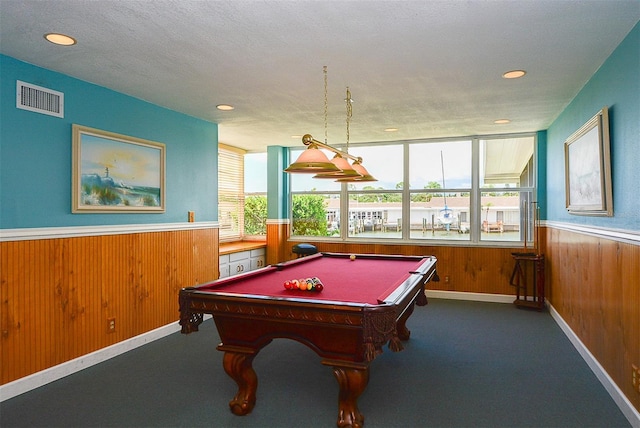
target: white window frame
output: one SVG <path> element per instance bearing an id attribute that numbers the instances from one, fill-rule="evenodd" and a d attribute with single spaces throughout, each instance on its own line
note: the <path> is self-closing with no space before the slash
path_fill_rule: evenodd
<path id="1" fill-rule="evenodd" d="M 380 238 L 349 236 L 348 231 L 348 222 L 349 218 L 348 203 L 350 195 L 357 193 L 392 193 L 396 190 L 349 190 L 347 184 L 343 183 L 340 193 L 341 204 L 340 215 L 341 232 L 339 237 L 312 237 L 316 240 L 351 242 L 367 242 L 384 244 L 439 245 L 464 246 L 498 246 L 511 247 L 523 244 L 523 239 L 502 241 L 485 239 L 481 239 L 482 213 L 480 202 L 482 193 L 489 191 L 505 191 L 530 194 L 532 200 L 537 201 L 537 185 L 538 167 L 537 163 L 538 145 L 537 133 L 497 134 L 433 139 L 408 140 L 393 142 L 384 142 L 384 145 L 404 145 L 403 172 L 403 183 L 409 183 L 409 153 L 408 146 L 412 144 L 453 142 L 462 140 L 471 141 L 472 149 L 471 189 L 438 189 L 433 191 L 438 193 L 470 191 L 469 222 L 471 226 L 469 240 L 424 239 L 410 239 L 410 190 L 408 185 L 403 186 L 402 193 L 402 238 Z M 518 138 L 531 137 L 534 143 L 532 169 L 533 185 L 527 186 L 489 189 L 485 187 L 480 187 L 480 140 Z M 299 194 L 314 193 L 311 191 L 289 192 L 291 198 L 293 194 Z M 302 240 L 309 237 L 291 235 L 292 240 Z M 359 143 L 352 146 L 372 146 L 377 143 Z M 533 244 L 533 236 L 527 235 L 527 244 Z M 534 220 L 530 216 L 529 224 Z M 375 177 L 375 171 L 370 171 Z M 366 160 L 366 153 L 362 156 Z"/>

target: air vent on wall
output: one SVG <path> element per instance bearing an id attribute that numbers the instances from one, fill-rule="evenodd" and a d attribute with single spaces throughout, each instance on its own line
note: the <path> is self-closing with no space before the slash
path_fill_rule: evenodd
<path id="1" fill-rule="evenodd" d="M 63 118 L 64 116 L 64 94 L 60 92 L 38 86 L 20 81 L 17 81 L 17 96 L 16 107 L 22 109 Z"/>

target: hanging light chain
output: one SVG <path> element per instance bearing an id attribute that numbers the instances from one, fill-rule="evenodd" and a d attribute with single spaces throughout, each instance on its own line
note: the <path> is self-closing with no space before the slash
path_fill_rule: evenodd
<path id="1" fill-rule="evenodd" d="M 351 94 L 349 88 L 350 87 L 347 87 L 346 94 L 346 110 L 347 114 L 346 121 L 346 152 L 348 153 L 349 152 L 350 130 L 350 122 L 352 115 L 352 103 Z"/>
<path id="2" fill-rule="evenodd" d="M 328 105 L 327 84 L 328 80 L 327 73 L 327 66 L 323 66 L 324 78 L 324 122 L 325 140 L 325 144 L 328 144 Z"/>

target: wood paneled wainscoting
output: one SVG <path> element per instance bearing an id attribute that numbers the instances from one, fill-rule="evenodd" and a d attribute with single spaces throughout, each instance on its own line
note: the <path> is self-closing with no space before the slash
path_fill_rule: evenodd
<path id="1" fill-rule="evenodd" d="M 178 292 L 182 288 L 218 278 L 218 228 L 210 228 L 74 237 L 6 241 L 0 242 L 0 329 L 1 385 L 147 332 L 178 320 Z M 115 321 L 115 329 L 109 330 L 109 320 Z"/>
<path id="2" fill-rule="evenodd" d="M 266 235 L 266 264 L 271 265 L 286 261 L 294 258 L 291 250 L 291 246 L 288 245 L 288 240 L 290 232 L 290 223 L 288 219 L 268 219 L 266 223 L 267 232 Z"/>
<path id="3" fill-rule="evenodd" d="M 640 368 L 640 244 L 606 236 L 606 231 L 576 231 L 562 225 L 547 227 L 542 234 L 546 239 L 544 246 L 548 263 L 548 301 L 625 395 L 636 409 L 640 412 L 640 392 L 634 391 L 632 383 L 632 363 Z"/>
<path id="4" fill-rule="evenodd" d="M 429 290 L 438 290 L 476 293 L 514 295 L 516 290 L 508 284 L 515 263 L 510 253 L 523 250 L 519 248 L 441 246 L 396 245 L 357 243 L 334 243 L 305 241 L 315 244 L 319 251 L 327 252 L 368 253 L 410 255 L 432 255 L 438 258 L 437 270 L 440 278 L 440 282 L 429 282 Z M 293 246 L 296 242 L 290 242 L 289 248 Z"/>

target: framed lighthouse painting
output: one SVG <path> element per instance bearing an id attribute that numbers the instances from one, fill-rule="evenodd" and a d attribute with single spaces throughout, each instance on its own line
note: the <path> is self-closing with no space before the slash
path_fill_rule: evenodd
<path id="1" fill-rule="evenodd" d="M 165 211 L 165 145 L 159 143 L 100 130 L 74 124 L 72 129 L 73 155 L 72 213 L 156 213 Z"/>

